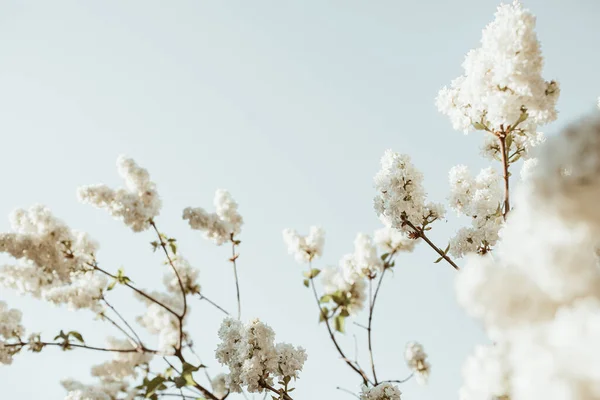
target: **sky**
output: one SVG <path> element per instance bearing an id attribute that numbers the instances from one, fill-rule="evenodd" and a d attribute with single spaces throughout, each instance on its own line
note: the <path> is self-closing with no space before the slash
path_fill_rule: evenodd
<path id="1" fill-rule="evenodd" d="M 287 253 L 280 234 L 287 227 L 306 233 L 311 225 L 320 225 L 327 231 L 325 253 L 315 266 L 336 265 L 341 256 L 352 251 L 356 232 L 370 233 L 381 226 L 372 208 L 374 174 L 385 149 L 408 153 L 424 175 L 429 199 L 443 202 L 448 196 L 447 172 L 453 165 L 464 164 L 476 170 L 489 164 L 478 155 L 482 136 L 453 131 L 449 122 L 433 105 L 438 90 L 462 73 L 461 64 L 467 51 L 478 44 L 482 28 L 493 19 L 496 0 L 414 1 L 303 0 L 207 1 L 0 1 L 0 95 L 1 179 L 0 214 L 42 202 L 75 229 L 84 230 L 100 242 L 99 263 L 113 272 L 122 266 L 138 287 L 161 288 L 163 260 L 151 251 L 152 232 L 134 233 L 102 211 L 76 202 L 76 187 L 94 182 L 122 186 L 114 164 L 118 154 L 128 154 L 149 170 L 165 204 L 156 222 L 161 230 L 178 239 L 181 251 L 199 270 L 203 293 L 230 311 L 235 311 L 235 289 L 228 248 L 215 246 L 187 226 L 180 216 L 186 206 L 211 208 L 215 189 L 227 188 L 237 200 L 245 220 L 239 261 L 243 320 L 259 317 L 276 331 L 276 339 L 305 347 L 309 356 L 296 387 L 294 399 L 351 399 L 336 386 L 357 392 L 361 382 L 339 357 L 318 319 L 318 309 L 302 281 L 302 268 Z M 423 388 L 412 381 L 402 385 L 403 399 L 433 400 L 457 398 L 462 363 L 477 344 L 487 342 L 480 326 L 459 309 L 454 296 L 454 271 L 422 243 L 413 254 L 402 254 L 382 288 L 374 319 L 374 355 L 380 379 L 402 379 L 409 374 L 402 355 L 406 341 L 421 341 L 433 366 L 429 385 Z M 542 129 L 549 134 L 594 108 L 600 89 L 598 47 L 600 3 L 594 0 L 531 0 L 524 2 L 538 17 L 537 30 L 546 62 L 543 77 L 560 81 L 559 121 Z M 58 381 L 69 377 L 91 382 L 89 368 L 108 356 L 84 350 L 65 352 L 46 348 L 41 354 L 20 353 L 10 367 L 0 367 L 1 400 L 62 399 L 65 393 Z M 119 333 L 87 311 L 73 313 L 0 288 L 0 299 L 22 310 L 25 327 L 50 341 L 59 330 L 79 330 L 89 344 L 102 345 L 105 336 Z M 211 375 L 225 370 L 213 359 L 221 314 L 205 302 L 193 299 L 189 329 L 201 358 Z M 340 341 L 347 353 L 368 365 L 364 330 L 351 325 Z M 131 320 L 144 309 L 123 287 L 110 292 L 110 299 Z M 430 236 L 442 247 L 459 227 L 468 223 L 449 212 L 447 221 L 436 224 Z M 0 231 L 9 231 L 8 218 L 0 220 Z M 354 320 L 365 324 L 365 313 Z"/>

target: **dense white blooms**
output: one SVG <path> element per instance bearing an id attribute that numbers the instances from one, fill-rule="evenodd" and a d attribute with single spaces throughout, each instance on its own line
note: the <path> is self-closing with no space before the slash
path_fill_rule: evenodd
<path id="1" fill-rule="evenodd" d="M 122 221 L 135 232 L 146 230 L 150 225 L 150 221 L 160 213 L 161 201 L 157 191 L 155 183 L 151 181 L 147 170 L 138 166 L 134 160 L 121 155 L 117 160 L 117 166 L 119 174 L 125 181 L 126 187 L 115 190 L 103 184 L 90 185 L 79 188 L 77 193 L 80 201 L 106 210 L 115 218 Z"/>
<path id="2" fill-rule="evenodd" d="M 344 271 L 344 266 L 338 267 L 329 267 L 322 270 L 321 274 L 321 278 L 325 295 L 330 295 L 339 294 L 346 310 L 350 315 L 354 315 L 364 308 L 366 297 L 366 289 L 367 285 L 365 279 L 360 277 L 352 280 L 351 282 L 346 279 Z M 350 260 L 343 258 L 340 263 L 343 265 Z"/>
<path id="3" fill-rule="evenodd" d="M 345 281 L 351 284 L 360 279 L 365 278 L 372 278 L 376 276 L 378 272 L 383 271 L 383 262 L 377 253 L 377 249 L 370 236 L 359 232 L 356 237 L 354 244 L 355 249 L 354 253 L 345 255 L 340 261 L 340 267 Z"/>
<path id="4" fill-rule="evenodd" d="M 314 259 L 322 256 L 325 239 L 325 232 L 321 227 L 314 226 L 310 227 L 309 234 L 305 236 L 298 234 L 295 230 L 289 229 L 285 229 L 283 232 L 283 239 L 288 249 L 288 253 L 294 256 L 297 262 L 302 263 L 307 263 Z"/>
<path id="5" fill-rule="evenodd" d="M 199 270 L 191 266 L 185 258 L 179 256 L 173 260 L 173 264 L 180 278 L 186 294 L 196 294 L 200 293 L 200 286 L 198 282 Z M 166 271 L 163 278 L 163 282 L 169 292 L 175 294 L 180 294 L 181 290 L 178 277 L 170 266 Z"/>
<path id="6" fill-rule="evenodd" d="M 406 232 L 389 227 L 385 227 L 374 231 L 374 241 L 383 253 L 388 253 L 404 251 L 405 252 L 412 252 L 418 239 L 413 239 L 408 236 Z"/>
<path id="7" fill-rule="evenodd" d="M 57 304 L 66 304 L 71 308 L 96 308 L 102 291 L 107 282 L 106 278 L 91 271 L 90 265 L 99 246 L 85 233 L 72 230 L 55 216 L 45 206 L 35 205 L 28 210 L 20 209 L 13 212 L 10 219 L 13 232 L 0 234 L 0 252 L 5 252 L 18 260 L 18 264 L 0 267 L 0 283 L 6 287 L 41 298 Z"/>
<path id="8" fill-rule="evenodd" d="M 241 232 L 241 227 L 243 224 L 243 218 L 239 213 L 237 204 L 228 191 L 222 189 L 218 189 L 215 194 L 214 201 L 215 213 L 209 213 L 202 208 L 196 208 L 188 207 L 183 210 L 183 219 L 187 221 L 192 229 L 203 231 L 206 238 L 214 242 L 215 244 L 220 245 L 230 240 Z"/>
<path id="9" fill-rule="evenodd" d="M 475 252 L 484 253 L 490 250 L 496 243 L 498 239 L 498 233 L 503 224 L 503 218 L 501 210 L 501 206 L 503 199 L 503 190 L 501 184 L 501 178 L 493 168 L 482 169 L 474 179 L 465 165 L 454 166 L 450 171 L 449 176 L 451 191 L 449 200 L 451 206 L 457 213 L 470 217 L 471 221 L 471 227 L 465 227 L 460 229 L 455 236 L 450 239 L 450 253 L 455 257 L 461 257 L 465 254 Z"/>
<path id="10" fill-rule="evenodd" d="M 535 31 L 535 17 L 517 1 L 510 4 L 503 4 L 498 7 L 494 20 L 482 32 L 481 46 L 469 52 L 463 62 L 464 74 L 452 81 L 450 87 L 445 87 L 440 91 L 436 100 L 438 109 L 444 114 L 448 115 L 455 129 L 467 132 L 473 129 L 486 129 L 492 132 L 500 132 L 519 126 L 514 132 L 515 148 L 525 150 L 538 140 L 536 130 L 537 126 L 556 120 L 557 112 L 555 108 L 559 93 L 558 83 L 545 81 L 541 76 L 543 61 L 538 40 Z"/>
<path id="11" fill-rule="evenodd" d="M 64 400 L 133 400 L 135 396 L 135 389 L 129 388 L 127 384 L 123 382 L 113 381 L 102 382 L 96 385 L 87 385 L 71 379 L 61 381 L 63 386 L 68 392 L 68 393 Z"/>
<path id="12" fill-rule="evenodd" d="M 140 365 L 149 363 L 153 356 L 146 352 L 112 352 L 113 359 L 96 366 L 92 367 L 92 375 L 100 378 L 105 381 L 121 381 L 126 378 L 137 376 L 135 368 Z M 107 337 L 107 348 L 111 349 L 122 350 L 136 349 L 138 347 L 133 345 L 127 340 L 122 340 L 111 337 Z"/>
<path id="13" fill-rule="evenodd" d="M 382 383 L 372 388 L 363 387 L 360 397 L 361 400 L 401 400 L 401 392 L 398 387 L 390 383 Z"/>
<path id="14" fill-rule="evenodd" d="M 381 160 L 381 168 L 374 178 L 377 195 L 374 200 L 375 211 L 385 225 L 409 233 L 415 230 L 406 225 L 406 221 L 417 227 L 434 221 L 442 217 L 444 213 L 443 205 L 426 203 L 426 195 L 422 184 L 423 178 L 422 173 L 415 168 L 408 155 L 396 153 L 387 149 Z"/>
<path id="15" fill-rule="evenodd" d="M 212 378 L 211 383 L 212 391 L 215 396 L 219 398 L 226 396 L 229 391 L 227 381 L 227 374 L 221 373 Z"/>
<path id="16" fill-rule="evenodd" d="M 307 359 L 307 355 L 305 349 L 301 347 L 297 348 L 290 344 L 286 343 L 278 343 L 275 348 L 278 359 L 278 367 L 276 373 L 277 376 L 281 378 L 288 377 L 298 379 L 298 373 L 302 370 L 304 363 Z"/>
<path id="17" fill-rule="evenodd" d="M 148 332 L 158 336 L 158 344 L 157 349 L 164 353 L 173 354 L 175 349 L 180 343 L 179 321 L 177 317 L 159 304 L 151 301 L 140 295 L 135 295 L 138 299 L 144 302 L 147 306 L 146 312 L 141 316 L 137 318 L 138 323 L 148 330 Z M 152 292 L 148 294 L 180 315 L 183 310 L 183 306 L 180 292 L 176 294 L 168 294 L 157 292 Z M 189 314 L 189 306 L 184 323 L 185 323 Z"/>
<path id="18" fill-rule="evenodd" d="M 15 348 L 6 345 L 10 343 L 20 342 L 20 337 L 25 334 L 25 329 L 21 324 L 22 312 L 16 309 L 9 309 L 7 304 L 0 300 L 0 364 L 12 364 L 12 357 L 15 352 Z"/>
<path id="19" fill-rule="evenodd" d="M 404 356 L 407 364 L 410 369 L 414 372 L 417 382 L 422 385 L 426 384 L 428 380 L 430 372 L 431 366 L 426 360 L 427 356 L 424 350 L 422 345 L 416 342 L 410 342 L 406 344 Z"/>
<path id="20" fill-rule="evenodd" d="M 457 276 L 457 294 L 459 302 L 473 316 L 481 320 L 496 346 L 502 346 L 500 356 L 494 347 L 481 350 L 465 365 L 465 381 L 464 398 L 468 400 L 506 396 L 512 400 L 544 399 L 553 400 L 588 400 L 600 398 L 600 361 L 597 356 L 600 331 L 600 272 L 598 254 L 598 239 L 600 232 L 600 212 L 598 206 L 600 195 L 600 120 L 595 119 L 572 125 L 560 135 L 551 138 L 537 150 L 538 164 L 527 181 L 515 194 L 516 206 L 511 212 L 493 256 L 469 257 L 465 267 Z"/>
<path id="21" fill-rule="evenodd" d="M 216 350 L 216 357 L 219 362 L 228 366 L 231 372 L 225 377 L 227 387 L 233 392 L 240 392 L 243 386 L 250 392 L 264 392 L 264 383 L 272 385 L 274 376 L 282 378 L 287 376 L 296 378 L 303 366 L 306 356 L 304 349 L 285 344 L 274 344 L 275 335 L 272 329 L 267 325 L 258 320 L 254 320 L 244 326 L 240 321 L 229 318 L 225 318 L 219 330 L 219 337 L 221 341 Z"/>
<path id="22" fill-rule="evenodd" d="M 520 172 L 520 176 L 522 181 L 527 181 L 530 176 L 531 176 L 534 169 L 537 166 L 538 162 L 536 158 L 531 158 L 526 160 L 525 160 L 523 164 Z"/>

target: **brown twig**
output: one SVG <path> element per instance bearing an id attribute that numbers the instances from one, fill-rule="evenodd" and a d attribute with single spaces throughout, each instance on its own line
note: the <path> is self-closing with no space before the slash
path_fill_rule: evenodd
<path id="1" fill-rule="evenodd" d="M 415 231 L 413 232 L 420 237 L 435 251 L 456 270 L 460 270 L 460 269 L 453 260 L 449 257 L 427 237 L 423 230 L 423 229 L 417 227 L 409 221 L 405 220 L 404 222 Z"/>
<path id="2" fill-rule="evenodd" d="M 507 215 L 510 210 L 509 179 L 509 167 L 508 150 L 506 144 L 506 139 L 507 135 L 504 131 L 496 132 L 500 145 L 500 149 L 503 167 L 504 189 L 504 204 L 503 217 L 505 221 L 507 216 Z"/>

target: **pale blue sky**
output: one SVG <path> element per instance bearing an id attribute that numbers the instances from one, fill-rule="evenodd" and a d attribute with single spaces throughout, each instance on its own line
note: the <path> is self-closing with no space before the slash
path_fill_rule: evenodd
<path id="1" fill-rule="evenodd" d="M 150 171 L 165 201 L 158 226 L 181 241 L 181 250 L 201 271 L 201 282 L 205 293 L 233 311 L 235 295 L 227 248 L 216 248 L 188 229 L 181 219 L 181 210 L 188 205 L 211 207 L 214 190 L 227 187 L 237 199 L 245 219 L 239 263 L 245 318 L 259 317 L 276 329 L 277 339 L 304 346 L 310 355 L 295 391 L 295 399 L 351 399 L 334 387 L 358 389 L 359 379 L 338 358 L 322 326 L 317 325 L 318 309 L 302 283 L 301 268 L 286 254 L 280 231 L 287 226 L 306 231 L 311 224 L 320 224 L 327 230 L 326 251 L 318 266 L 331 265 L 351 249 L 356 231 L 370 232 L 380 226 L 372 209 L 372 179 L 385 148 L 410 154 L 425 176 L 426 186 L 432 200 L 443 201 L 448 193 L 447 170 L 459 162 L 478 168 L 486 164 L 478 155 L 481 137 L 452 131 L 449 121 L 435 110 L 433 100 L 439 88 L 461 73 L 463 55 L 478 43 L 481 30 L 493 17 L 496 0 L 418 1 L 135 1 L 4 1 L 0 2 L 0 130 L 2 138 L 0 214 L 41 201 L 73 227 L 87 231 L 101 243 L 100 262 L 113 271 L 122 265 L 140 287 L 160 286 L 161 258 L 150 251 L 151 232 L 134 234 L 101 211 L 76 203 L 75 190 L 79 185 L 99 182 L 121 185 L 113 163 L 120 152 L 131 155 Z M 447 265 L 431 263 L 437 257 L 423 245 L 413 254 L 399 257 L 393 278 L 385 282 L 375 318 L 375 355 L 381 379 L 401 379 L 408 374 L 401 354 L 406 340 L 422 341 L 433 365 L 430 386 L 423 388 L 412 382 L 402 385 L 403 399 L 433 400 L 456 398 L 462 362 L 476 343 L 486 341 L 478 326 L 457 307 L 453 292 L 454 271 Z M 530 0 L 525 3 L 538 17 L 538 31 L 546 60 L 545 77 L 561 82 L 560 122 L 545 130 L 550 132 L 593 107 L 600 92 L 598 45 L 600 3 L 594 0 Z M 89 379 L 89 367 L 106 356 L 83 351 L 64 353 L 48 348 L 42 354 L 20 354 L 11 367 L 0 367 L 1 399 L 63 399 L 60 378 Z M 87 312 L 70 313 L 1 289 L 0 298 L 23 310 L 26 327 L 50 340 L 59 329 L 79 329 L 90 344 L 102 344 L 103 334 L 117 334 Z M 222 370 L 212 359 L 220 314 L 205 304 L 193 300 L 190 330 L 211 373 Z M 142 307 L 122 288 L 110 294 L 131 319 Z M 432 235 L 442 247 L 461 222 L 450 213 L 448 222 L 436 225 Z M 353 332 L 358 336 L 360 358 L 367 356 L 363 331 L 353 329 L 341 343 L 354 354 Z M 0 219 L 0 229 L 8 230 L 7 219 Z"/>

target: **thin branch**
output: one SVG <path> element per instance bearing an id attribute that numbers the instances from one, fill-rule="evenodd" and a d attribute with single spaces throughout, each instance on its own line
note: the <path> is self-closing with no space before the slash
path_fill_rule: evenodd
<path id="1" fill-rule="evenodd" d="M 155 354 L 161 354 L 161 352 L 155 350 L 138 348 L 126 349 L 117 349 L 105 348 L 90 346 L 83 344 L 68 343 L 68 346 L 65 350 L 72 347 L 106 352 L 127 353 L 143 353 L 143 352 Z M 50 346 L 54 346 L 65 347 L 65 343 L 47 342 L 33 342 L 34 345 Z M 17 343 L 5 343 L 4 346 L 7 347 L 23 347 L 31 344 L 28 342 L 23 342 L 21 341 Z"/>
<path id="2" fill-rule="evenodd" d="M 162 307 L 169 312 L 179 318 L 179 314 L 163 303 L 154 298 L 143 291 L 135 287 L 128 282 L 124 282 L 123 284 L 143 297 L 152 302 Z M 87 263 L 87 265 L 100 272 L 114 279 L 118 279 L 118 277 L 103 269 L 98 266 L 97 262 L 92 263 Z"/>
<path id="3" fill-rule="evenodd" d="M 435 251 L 456 270 L 460 270 L 460 269 L 449 256 L 448 256 L 428 238 L 422 229 L 417 227 L 409 221 L 405 220 L 406 225 L 407 225 L 413 229 L 415 234 L 416 234 L 420 237 Z"/>
<path id="4" fill-rule="evenodd" d="M 125 319 L 116 309 L 116 308 L 109 303 L 103 296 L 101 299 L 117 316 L 128 328 L 135 337 L 137 340 L 138 344 L 144 347 L 142 341 L 136 332 L 132 327 Z"/>
<path id="5" fill-rule="evenodd" d="M 326 325 L 329 335 L 337 350 L 340 355 L 345 362 L 357 373 L 361 376 L 365 385 L 372 383 L 366 374 L 362 369 L 357 367 L 348 359 L 339 345 L 332 330 L 328 319 L 326 314 L 322 309 L 320 305 L 319 297 L 314 283 L 314 278 L 310 278 L 310 284 L 318 307 Z M 309 263 L 309 271 L 313 270 L 312 269 L 312 263 Z"/>
<path id="6" fill-rule="evenodd" d="M 205 300 L 219 310 L 225 314 L 229 316 L 230 314 L 230 313 L 213 301 L 208 298 L 204 295 L 200 293 L 198 294 L 200 299 L 201 300 Z"/>
<path id="7" fill-rule="evenodd" d="M 263 380 L 262 379 L 259 383 L 262 387 L 271 391 L 278 394 L 279 395 L 283 395 L 283 398 L 286 400 L 293 400 L 291 396 L 289 396 L 289 394 L 283 391 L 278 390 L 273 387 L 267 383 Z"/>
<path id="8" fill-rule="evenodd" d="M 179 322 L 179 336 L 178 349 L 180 349 L 182 345 L 184 336 L 183 329 L 183 320 L 187 312 L 187 299 L 185 289 L 181 278 L 177 269 L 174 265 L 174 263 L 170 255 L 165 242 L 163 238 L 154 221 L 150 219 L 150 224 L 154 229 L 157 235 L 160 242 L 160 245 L 164 252 L 167 258 L 168 262 L 176 276 L 180 287 L 183 303 L 183 309 L 182 313 L 177 315 Z"/>
<path id="9" fill-rule="evenodd" d="M 504 204 L 503 217 L 505 221 L 507 216 L 507 215 L 510 210 L 510 205 L 509 182 L 509 173 L 508 171 L 509 167 L 508 150 L 506 144 L 506 140 L 507 134 L 503 131 L 497 133 L 498 138 L 500 143 L 500 149 L 502 160 L 503 167 L 504 189 Z"/>
<path id="10" fill-rule="evenodd" d="M 386 261 L 384 268 L 380 276 L 374 295 L 372 297 L 372 284 L 373 280 L 369 278 L 369 296 L 370 302 L 368 324 L 367 328 L 368 336 L 368 344 L 370 359 L 375 386 L 378 382 L 376 371 L 372 347 L 372 323 L 375 305 L 378 294 L 382 284 L 385 273 L 387 270 L 386 265 L 387 267 L 388 262 Z M 394 255 L 390 255 L 390 259 Z"/>
<path id="11" fill-rule="evenodd" d="M 237 299 L 238 313 L 238 320 L 241 319 L 241 308 L 240 289 L 236 261 L 239 256 L 235 250 L 236 246 L 236 242 L 232 233 L 230 238 L 232 245 L 232 256 L 230 259 L 233 265 L 233 269 L 234 273 L 236 288 Z"/>
<path id="12" fill-rule="evenodd" d="M 111 324 L 125 335 L 127 336 L 133 346 L 134 344 L 136 348 L 137 347 L 140 346 L 140 342 L 139 344 L 134 337 L 112 319 L 106 315 L 102 313 L 100 315 L 101 318 L 106 320 L 111 323 Z"/>
<path id="13" fill-rule="evenodd" d="M 407 378 L 400 380 L 387 380 L 380 382 L 383 383 L 400 383 L 398 384 L 404 383 L 410 380 L 414 375 L 414 373 L 411 373 Z"/>
<path id="14" fill-rule="evenodd" d="M 349 394 L 358 399 L 360 399 L 360 397 L 358 395 L 351 391 L 347 389 L 340 387 L 336 387 L 336 389 L 344 392 Z"/>

